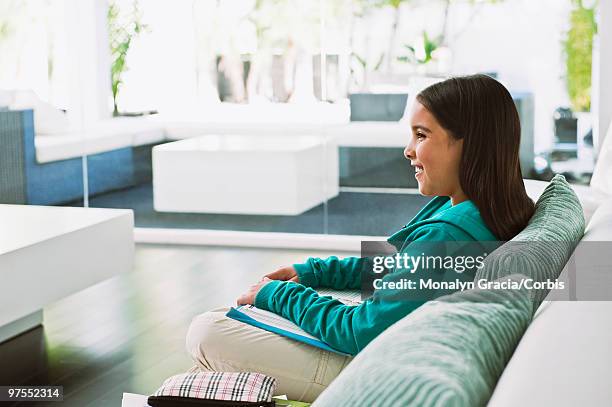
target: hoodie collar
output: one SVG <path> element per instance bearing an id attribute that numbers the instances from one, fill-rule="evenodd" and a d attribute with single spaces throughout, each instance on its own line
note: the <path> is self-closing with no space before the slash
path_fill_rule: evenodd
<path id="1" fill-rule="evenodd" d="M 497 239 L 484 222 L 476 205 L 470 200 L 464 201 L 455 205 L 451 205 L 450 198 L 445 196 L 436 196 L 404 227 L 414 229 L 425 224 L 438 222 L 450 224 L 461 229 L 476 241 L 489 241 Z"/>

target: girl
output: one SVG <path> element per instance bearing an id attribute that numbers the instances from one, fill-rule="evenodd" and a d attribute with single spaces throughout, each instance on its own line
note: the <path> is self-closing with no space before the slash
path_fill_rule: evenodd
<path id="1" fill-rule="evenodd" d="M 435 197 L 404 227 L 389 238 L 404 254 L 413 251 L 415 242 L 484 242 L 509 240 L 525 227 L 534 210 L 534 205 L 525 192 L 519 161 L 520 127 L 518 114 L 510 94 L 498 81 L 484 75 L 453 78 L 432 85 L 417 95 L 411 114 L 411 137 L 404 154 L 414 168 L 420 194 Z M 282 268 L 267 275 L 237 299 L 238 305 L 250 304 L 283 316 L 336 349 L 354 356 L 387 328 L 407 315 L 424 302 L 386 299 L 378 290 L 359 306 L 348 306 L 330 297 L 321 297 L 311 288 L 326 287 L 337 289 L 360 288 L 365 258 L 310 258 L 304 263 Z M 278 394 L 287 394 L 290 399 L 313 401 L 350 361 L 351 357 L 321 350 L 225 317 L 226 307 L 197 316 L 192 323 L 187 340 L 188 350 L 202 369 L 221 371 L 252 370 L 271 375 L 278 379 Z M 385 275 L 383 281 L 402 278 L 401 271 Z"/>

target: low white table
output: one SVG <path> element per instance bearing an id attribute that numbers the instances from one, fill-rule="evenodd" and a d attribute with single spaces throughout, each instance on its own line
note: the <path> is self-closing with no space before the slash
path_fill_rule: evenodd
<path id="1" fill-rule="evenodd" d="M 42 310 L 44 306 L 120 273 L 131 270 L 133 262 L 133 214 L 132 210 L 16 205 L 0 205 L 0 343 L 42 323 Z"/>
<path id="2" fill-rule="evenodd" d="M 327 199 L 337 196 L 339 192 L 338 165 L 338 146 L 324 138 L 309 136 L 257 136 L 235 135 L 208 135 L 155 146 L 152 153 L 154 210 L 165 212 L 183 212 L 272 215 L 297 215 L 320 204 Z"/>

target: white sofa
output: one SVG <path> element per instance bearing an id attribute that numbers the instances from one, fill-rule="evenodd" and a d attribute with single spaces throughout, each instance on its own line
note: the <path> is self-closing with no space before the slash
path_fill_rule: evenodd
<path id="1" fill-rule="evenodd" d="M 138 117 L 106 119 L 78 131 L 70 130 L 64 133 L 37 133 L 35 141 L 37 162 L 45 163 L 105 152 L 131 146 L 133 147 L 206 135 L 225 134 L 255 136 L 282 135 L 287 136 L 314 135 L 324 137 L 338 146 L 348 146 L 404 147 L 410 134 L 407 125 L 402 122 L 348 122 L 349 113 L 347 107 L 325 104 L 314 104 L 315 110 L 329 110 L 339 115 L 335 121 L 330 118 L 324 119 L 317 115 L 307 114 L 302 118 L 282 116 L 287 110 L 283 105 L 269 106 L 258 121 L 246 122 L 244 118 L 231 117 L 235 107 L 230 105 L 218 109 L 228 111 L 215 117 L 207 113 L 206 118 L 182 117 L 158 115 L 149 117 Z M 239 110 L 234 113 L 240 114 L 244 110 Z"/>
<path id="2" fill-rule="evenodd" d="M 61 204 L 81 199 L 86 193 L 91 196 L 148 182 L 151 178 L 151 147 L 157 144 L 205 135 L 232 135 L 254 137 L 280 136 L 285 137 L 315 136 L 329 143 L 330 148 L 353 147 L 393 147 L 394 151 L 380 150 L 386 161 L 389 155 L 405 170 L 401 150 L 406 143 L 409 133 L 407 124 L 398 122 L 349 122 L 349 106 L 344 104 L 315 103 L 300 105 L 268 104 L 257 106 L 221 104 L 204 109 L 206 115 L 200 118 L 193 112 L 180 115 L 157 115 L 145 117 L 124 117 L 101 120 L 78 129 L 68 123 L 63 113 L 30 95 L 36 103 L 11 104 L 11 110 L 21 109 L 17 118 L 5 113 L 0 114 L 0 141 L 6 148 L 6 156 L 19 157 L 19 162 L 8 162 L 1 166 L 3 171 L 16 174 L 20 181 L 0 180 L 0 201 L 7 203 L 25 203 L 43 205 Z M 339 169 L 340 181 L 369 171 L 361 160 L 355 165 L 348 165 L 355 160 L 346 150 L 339 150 L 344 163 Z M 377 176 L 395 186 L 400 186 L 393 176 Z M 87 170 L 85 174 L 82 159 L 87 156 Z M 88 191 L 84 187 L 84 176 L 88 177 Z M 33 109 L 33 113 L 27 113 L 27 109 Z"/>
<path id="3" fill-rule="evenodd" d="M 612 300 L 612 292 L 608 292 L 600 301 L 587 300 L 581 301 L 548 301 L 541 305 L 500 378 L 488 405 L 492 407 L 521 406 L 608 406 L 612 405 L 612 387 L 609 382 L 612 377 Z M 609 196 L 606 201 L 599 206 L 591 217 L 581 244 L 591 242 L 612 241 L 612 200 Z M 601 287 L 609 291 L 612 286 L 612 271 L 607 260 L 608 274 L 601 282 Z M 585 275 L 591 268 L 577 267 L 577 282 L 588 280 L 591 276 Z"/>
<path id="4" fill-rule="evenodd" d="M 558 406 L 608 406 L 612 405 L 612 328 L 612 273 L 609 260 L 602 261 L 604 257 L 611 258 L 603 252 L 600 256 L 592 256 L 588 267 L 576 266 L 576 283 L 598 281 L 599 289 L 605 293 L 598 296 L 592 295 L 584 301 L 547 301 L 541 305 L 500 378 L 488 405 L 492 407 L 553 405 Z M 609 249 L 612 241 L 612 165 L 612 125 L 608 130 L 590 186 L 573 186 L 583 207 L 587 224 L 585 234 L 579 245 L 600 244 L 595 242 L 609 242 L 601 247 Z M 535 200 L 545 188 L 546 182 L 527 180 L 526 185 L 530 196 Z M 561 278 L 567 278 L 567 269 L 562 273 Z"/>
<path id="5" fill-rule="evenodd" d="M 46 163 L 105 152 L 127 147 L 133 147 L 162 142 L 166 140 L 165 128 L 158 123 L 144 118 L 114 118 L 104 120 L 89 126 L 81 130 L 71 130 L 50 135 L 37 133 L 35 139 L 37 163 Z"/>

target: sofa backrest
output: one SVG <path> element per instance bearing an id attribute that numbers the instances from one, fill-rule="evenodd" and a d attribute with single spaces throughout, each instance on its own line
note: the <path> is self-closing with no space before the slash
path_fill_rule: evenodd
<path id="1" fill-rule="evenodd" d="M 576 247 L 569 265 L 564 271 L 561 277 L 565 279 L 567 283 L 572 285 L 572 295 L 571 300 L 600 301 L 612 301 L 612 199 L 599 206 L 588 225 L 583 238 Z M 610 316 L 610 325 L 612 325 L 612 316 Z"/>
<path id="2" fill-rule="evenodd" d="M 604 141 L 600 149 L 597 161 L 591 180 L 590 186 L 595 189 L 601 192 L 612 196 L 612 123 L 607 131 Z"/>
<path id="3" fill-rule="evenodd" d="M 545 303 L 536 315 L 521 340 L 498 382 L 487 407 L 526 406 L 606 406 L 612 404 L 612 387 L 609 382 L 612 375 L 612 329 L 612 301 L 558 301 Z"/>

